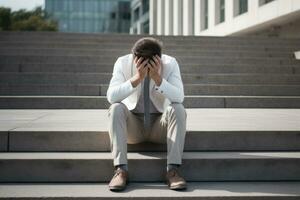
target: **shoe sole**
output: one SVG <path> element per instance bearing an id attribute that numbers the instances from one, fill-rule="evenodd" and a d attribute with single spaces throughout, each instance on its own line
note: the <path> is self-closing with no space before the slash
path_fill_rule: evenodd
<path id="1" fill-rule="evenodd" d="M 170 186 L 170 184 L 167 180 L 166 184 L 168 185 L 169 189 L 176 190 L 183 190 L 187 189 L 187 185 L 185 184 L 173 186 Z"/>
<path id="2" fill-rule="evenodd" d="M 179 186 L 175 186 L 171 187 L 169 186 L 170 189 L 175 190 L 183 190 L 187 189 L 186 185 L 177 185 Z"/>
<path id="3" fill-rule="evenodd" d="M 112 191 L 122 191 L 127 187 L 110 187 L 108 188 Z"/>

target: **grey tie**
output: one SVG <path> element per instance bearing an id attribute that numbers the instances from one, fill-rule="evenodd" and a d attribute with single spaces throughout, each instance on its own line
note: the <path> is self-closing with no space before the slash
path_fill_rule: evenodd
<path id="1" fill-rule="evenodd" d="M 150 107 L 149 100 L 150 102 L 149 95 L 149 85 L 150 79 L 149 81 L 149 76 L 146 76 L 144 80 L 144 85 L 143 89 L 144 93 L 144 125 L 145 131 L 148 131 L 150 127 L 150 113 L 149 111 Z"/>

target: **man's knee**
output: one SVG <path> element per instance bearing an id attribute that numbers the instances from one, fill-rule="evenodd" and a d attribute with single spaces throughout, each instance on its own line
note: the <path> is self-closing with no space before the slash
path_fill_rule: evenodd
<path id="1" fill-rule="evenodd" d="M 109 110 L 109 117 L 110 115 L 119 116 L 125 114 L 127 107 L 122 103 L 114 103 L 110 105 Z"/>
<path id="2" fill-rule="evenodd" d="M 184 104 L 178 103 L 171 103 L 167 108 L 167 112 L 171 115 L 176 115 L 174 116 L 180 117 L 184 119 L 188 118 L 187 117 L 187 114 L 185 109 L 183 105 Z"/>

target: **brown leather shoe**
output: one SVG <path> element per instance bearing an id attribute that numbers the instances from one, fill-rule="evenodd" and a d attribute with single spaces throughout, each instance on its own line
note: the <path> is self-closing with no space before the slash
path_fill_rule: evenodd
<path id="1" fill-rule="evenodd" d="M 174 168 L 174 169 L 169 170 L 166 175 L 166 180 L 168 185 L 170 189 L 175 190 L 181 190 L 186 189 L 187 185 L 186 182 L 182 176 L 181 177 L 177 169 Z"/>
<path id="2" fill-rule="evenodd" d="M 125 189 L 128 182 L 128 172 L 125 170 L 119 168 L 115 170 L 115 173 L 111 180 L 109 184 L 109 189 L 112 191 L 120 191 Z"/>

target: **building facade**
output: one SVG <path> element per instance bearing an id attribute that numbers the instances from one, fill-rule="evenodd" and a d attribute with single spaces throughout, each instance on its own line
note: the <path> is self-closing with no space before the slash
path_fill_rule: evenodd
<path id="1" fill-rule="evenodd" d="M 64 32 L 80 32 L 91 33 L 95 32 L 110 33 L 129 33 L 130 27 L 130 21 L 131 17 L 130 8 L 130 0 L 45 0 L 45 8 L 52 18 L 58 21 L 59 31 Z"/>
<path id="2" fill-rule="evenodd" d="M 149 17 L 150 24 L 149 31 L 150 34 L 166 35 L 194 35 L 217 36 L 240 35 L 260 35 L 286 37 L 300 37 L 300 0 L 150 0 Z"/>
<path id="3" fill-rule="evenodd" d="M 135 34 L 149 34 L 149 26 L 150 28 L 149 19 L 149 0 L 132 0 L 131 3 L 131 16 L 132 16 L 131 20 L 131 24 L 130 33 Z"/>

